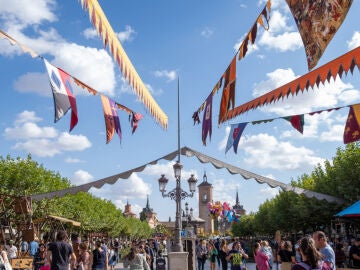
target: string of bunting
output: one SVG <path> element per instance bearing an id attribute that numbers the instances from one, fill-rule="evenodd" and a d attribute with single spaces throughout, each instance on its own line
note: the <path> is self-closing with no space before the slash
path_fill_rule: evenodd
<path id="1" fill-rule="evenodd" d="M 121 139 L 121 131 L 119 119 L 116 110 L 114 110 L 115 107 L 124 111 L 129 114 L 129 119 L 132 129 L 133 134 L 138 126 L 138 122 L 142 119 L 142 115 L 100 93 L 96 90 L 77 78 L 71 75 L 62 69 L 52 65 L 43 57 L 30 48 L 19 42 L 8 34 L 0 29 L 0 36 L 9 41 L 12 46 L 17 45 L 21 48 L 23 52 L 30 54 L 32 58 L 40 57 L 44 62 L 49 78 L 54 98 L 55 116 L 55 122 L 59 121 L 61 117 L 65 115 L 68 110 L 71 109 L 70 131 L 76 126 L 78 119 L 76 100 L 74 95 L 72 94 L 71 81 L 84 89 L 87 89 L 89 93 L 96 95 L 100 94 L 103 106 L 107 133 L 107 142 L 108 144 L 111 140 L 115 130 Z M 111 105 L 110 111 L 106 110 L 106 102 Z"/>
<path id="2" fill-rule="evenodd" d="M 330 112 L 334 110 L 339 110 L 346 107 L 350 107 L 348 117 L 346 122 L 343 136 L 343 140 L 345 144 L 360 140 L 360 104 L 359 103 L 355 104 L 337 107 L 296 115 L 292 115 L 283 117 L 279 117 L 240 123 L 233 124 L 232 123 L 225 150 L 226 154 L 232 146 L 234 151 L 237 155 L 237 150 L 240 139 L 244 130 L 249 123 L 254 125 L 271 122 L 277 119 L 283 119 L 289 121 L 292 126 L 303 135 L 303 128 L 305 123 L 304 119 L 304 115 L 311 115 L 319 114 L 323 112 Z"/>
<path id="3" fill-rule="evenodd" d="M 238 60 L 244 58 L 248 50 L 248 46 L 249 40 L 253 45 L 256 39 L 258 23 L 267 31 L 269 28 L 269 22 L 270 18 L 269 14 L 271 9 L 271 0 L 268 0 L 266 4 L 258 16 L 255 22 L 239 47 L 239 48 L 232 59 L 230 64 L 213 88 L 207 99 L 202 104 L 193 114 L 194 125 L 200 123 L 200 119 L 199 115 L 201 111 L 205 110 L 202 126 L 202 141 L 205 146 L 207 135 L 211 140 L 212 128 L 212 98 L 223 85 L 223 91 L 220 106 L 218 125 L 225 121 L 225 118 L 229 109 L 235 107 L 236 65 L 236 58 L 238 54 Z M 263 17 L 265 18 L 266 24 L 265 26 Z"/>
<path id="4" fill-rule="evenodd" d="M 145 106 L 153 117 L 163 128 L 167 128 L 168 122 L 168 118 L 154 99 L 138 74 L 133 65 L 122 46 L 117 36 L 109 22 L 97 0 L 80 0 L 82 8 L 88 11 L 90 20 L 99 35 L 100 36 L 105 47 L 108 47 L 115 61 L 118 65 L 123 75 L 137 95 L 139 99 Z"/>
<path id="5" fill-rule="evenodd" d="M 297 95 L 298 93 L 320 85 L 320 83 L 324 85 L 325 81 L 330 82 L 331 77 L 336 81 L 337 76 L 342 77 L 345 72 L 346 76 L 350 70 L 352 75 L 356 66 L 360 70 L 360 46 L 352 50 L 314 70 L 299 77 L 290 82 L 254 99 L 231 110 L 229 110 L 225 118 L 226 121 L 234 118 L 239 115 L 251 110 L 255 109 L 258 107 L 275 102 L 281 99 L 286 98 L 291 95 Z"/>
<path id="6" fill-rule="evenodd" d="M 354 67 L 352 61 L 352 66 L 341 66 L 334 72 L 334 65 L 328 70 L 319 69 L 315 72 L 307 74 L 308 79 L 302 78 L 300 84 L 293 85 L 291 90 L 287 84 L 277 91 L 271 92 L 267 94 L 235 108 L 235 95 L 236 65 L 233 58 L 227 70 L 222 76 L 207 99 L 202 104 L 193 114 L 194 125 L 200 123 L 199 113 L 205 109 L 202 126 L 202 140 L 204 145 L 206 145 L 206 139 L 208 134 L 211 141 L 212 125 L 211 113 L 212 99 L 210 96 L 215 94 L 221 86 L 223 80 L 225 80 L 221 102 L 218 121 L 218 125 L 242 113 L 268 103 L 274 102 L 291 94 L 297 93 L 315 84 L 324 83 L 325 79 L 329 80 L 330 77 L 335 77 L 337 73 L 341 76 L 342 72 L 347 72 L 350 67 L 351 71 Z M 296 1 L 286 0 L 291 11 L 304 45 L 309 70 L 315 67 L 329 43 L 343 22 L 352 4 L 352 0 L 341 1 L 334 3 L 332 1 L 323 3 L 319 5 L 317 1 L 304 0 L 302 1 Z M 269 21 L 268 12 L 270 12 L 271 4 L 269 0 L 241 45 L 238 51 L 239 55 L 238 60 L 242 59 L 246 54 L 249 41 L 254 44 L 257 32 L 257 25 L 258 23 L 268 30 L 264 25 L 262 18 L 265 17 L 268 24 Z M 322 17 L 317 15 L 322 13 Z"/>
<path id="7" fill-rule="evenodd" d="M 259 24 L 266 30 L 270 29 L 269 28 L 269 22 L 270 18 L 268 14 L 270 13 L 271 7 L 271 0 L 268 0 L 268 1 L 263 9 L 257 18 L 251 29 L 246 36 L 239 47 L 235 54 L 235 58 L 237 54 L 239 54 L 238 58 L 239 60 L 246 56 L 248 45 L 249 39 L 253 45 L 255 42 L 256 37 L 257 33 L 257 24 Z M 205 109 L 206 101 L 206 99 L 200 106 L 194 114 L 193 117 L 194 121 L 199 121 L 198 114 L 201 112 Z M 216 83 L 211 92 L 212 95 L 215 95 L 217 93 L 221 86 L 222 79 L 224 75 L 225 74 L 223 74 L 218 82 Z M 264 15 L 267 25 L 267 27 L 264 23 L 263 17 Z"/>

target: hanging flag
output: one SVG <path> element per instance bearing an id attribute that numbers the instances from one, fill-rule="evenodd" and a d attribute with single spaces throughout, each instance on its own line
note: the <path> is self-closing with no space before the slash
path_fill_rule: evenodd
<path id="1" fill-rule="evenodd" d="M 360 69 L 360 45 L 358 47 L 319 67 L 275 89 L 238 106 L 233 109 L 228 111 L 225 121 L 232 119 L 239 115 L 264 105 L 277 102 L 278 100 L 287 98 L 296 95 L 312 88 L 316 85 L 323 84 L 327 81 L 329 82 L 332 77 L 335 81 L 344 74 L 348 75 L 350 70 L 351 74 L 356 67 Z"/>
<path id="2" fill-rule="evenodd" d="M 231 125 L 231 129 L 229 135 L 225 151 L 226 154 L 233 145 L 233 149 L 235 153 L 236 155 L 237 153 L 237 148 L 242 134 L 247 124 L 247 122 L 243 122 L 245 123 L 233 124 Z"/>
<path id="3" fill-rule="evenodd" d="M 137 128 L 138 124 L 139 121 L 143 118 L 142 114 L 138 113 L 134 113 L 134 111 L 131 116 L 131 120 L 132 134 L 134 133 Z"/>
<path id="4" fill-rule="evenodd" d="M 283 117 L 282 118 L 290 122 L 292 126 L 302 134 L 303 134 L 304 120 L 304 114 L 300 114 L 302 115 L 295 115 L 291 116 Z"/>
<path id="5" fill-rule="evenodd" d="M 209 134 L 209 137 L 211 141 L 212 129 L 212 99 L 213 95 L 211 92 L 210 94 L 206 100 L 206 104 L 204 113 L 203 117 L 202 128 L 202 137 L 203 145 L 207 146 L 206 145 L 206 142 L 207 134 Z"/>
<path id="6" fill-rule="evenodd" d="M 220 109 L 218 123 L 219 124 L 225 121 L 226 116 L 228 111 L 230 107 L 234 108 L 235 102 L 235 94 L 236 72 L 236 56 L 234 56 L 230 64 L 227 69 L 223 75 L 224 80 L 224 84 L 222 96 L 220 105 Z"/>
<path id="7" fill-rule="evenodd" d="M 341 0 L 343 1 L 336 0 L 320 1 L 304 0 L 300 1 L 286 0 L 294 18 L 301 36 L 305 49 L 308 65 L 308 69 L 310 70 L 315 67 L 318 61 L 321 57 L 327 46 L 344 20 L 353 1 L 351 0 Z"/>
<path id="8" fill-rule="evenodd" d="M 110 142 L 115 132 L 117 133 L 121 141 L 122 136 L 121 132 L 121 128 L 119 118 L 117 112 L 115 101 L 103 95 L 100 95 L 104 112 L 104 115 L 106 127 L 106 134 L 107 136 L 106 143 Z"/>
<path id="9" fill-rule="evenodd" d="M 44 58 L 44 62 L 46 67 L 49 78 L 54 100 L 55 106 L 55 123 L 71 108 L 72 114 L 71 112 L 70 132 L 74 128 L 78 121 L 77 109 L 75 96 L 72 93 L 72 88 L 70 82 L 71 78 L 69 74 L 62 70 L 52 65 Z"/>
<path id="10" fill-rule="evenodd" d="M 343 140 L 345 144 L 346 144 L 360 140 L 360 104 L 350 106 L 349 112 L 343 136 Z"/>
<path id="11" fill-rule="evenodd" d="M 121 44 L 119 39 L 112 27 L 101 7 L 98 0 L 80 0 L 83 9 L 88 11 L 91 22 L 99 35 L 105 47 L 109 45 L 108 47 L 114 60 L 118 65 L 124 77 L 137 95 L 140 100 L 148 110 L 150 114 L 162 127 L 166 129 L 168 124 L 168 116 L 163 111 L 152 96 L 136 70 Z"/>

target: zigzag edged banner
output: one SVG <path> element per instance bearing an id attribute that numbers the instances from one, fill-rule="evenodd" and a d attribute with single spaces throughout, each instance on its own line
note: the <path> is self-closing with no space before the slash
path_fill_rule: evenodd
<path id="1" fill-rule="evenodd" d="M 109 44 L 109 49 L 114 59 L 118 65 L 125 78 L 136 93 L 139 99 L 145 106 L 153 117 L 163 128 L 167 128 L 168 122 L 168 118 L 167 116 L 156 102 L 143 82 L 134 67 L 123 48 L 99 4 L 96 0 L 80 0 L 82 5 L 83 9 L 88 11 L 91 22 L 102 39 L 103 43 L 106 48 Z"/>
<path id="2" fill-rule="evenodd" d="M 309 87 L 319 86 L 320 83 L 324 84 L 326 80 L 328 83 L 332 77 L 335 81 L 337 74 L 341 78 L 344 72 L 347 74 L 349 70 L 353 73 L 354 68 L 357 67 L 360 69 L 360 46 L 312 71 L 280 87 L 241 105 L 231 110 L 229 110 L 225 120 L 230 120 L 241 114 L 267 104 L 278 101 L 280 99 L 285 98 L 291 95 L 297 94 L 301 91 L 302 92 L 309 89 Z"/>

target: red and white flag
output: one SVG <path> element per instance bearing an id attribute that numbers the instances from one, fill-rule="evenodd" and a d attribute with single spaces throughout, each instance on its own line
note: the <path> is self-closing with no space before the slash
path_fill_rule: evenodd
<path id="1" fill-rule="evenodd" d="M 74 128 L 78 121 L 77 109 L 75 96 L 72 93 L 71 80 L 71 76 L 63 70 L 51 65 L 45 58 L 44 61 L 46 67 L 50 82 L 54 99 L 55 111 L 55 123 L 71 108 L 72 114 L 71 112 L 70 132 Z"/>

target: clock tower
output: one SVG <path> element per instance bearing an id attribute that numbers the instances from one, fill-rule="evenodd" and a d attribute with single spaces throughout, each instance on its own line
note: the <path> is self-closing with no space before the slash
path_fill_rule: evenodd
<path id="1" fill-rule="evenodd" d="M 213 200 L 213 188 L 212 184 L 208 183 L 206 173 L 204 173 L 203 180 L 198 186 L 199 192 L 199 218 L 203 219 L 205 222 L 204 232 L 207 234 L 212 234 L 214 231 L 214 222 L 212 218 L 210 217 L 209 212 L 208 205 L 207 207 L 208 202 L 212 202 Z"/>

